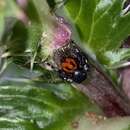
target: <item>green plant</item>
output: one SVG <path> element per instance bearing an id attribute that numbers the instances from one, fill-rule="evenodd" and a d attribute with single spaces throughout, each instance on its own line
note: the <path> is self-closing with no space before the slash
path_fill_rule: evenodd
<path id="1" fill-rule="evenodd" d="M 14 129 L 33 130 L 74 130 L 72 129 L 87 130 L 99 129 L 120 130 L 129 129 L 130 121 L 130 117 L 117 117 L 104 120 L 104 115 L 101 109 L 86 96 L 76 89 L 74 84 L 70 84 L 63 81 L 52 71 L 50 71 L 42 66 L 41 68 L 41 62 L 45 60 L 51 52 L 50 44 L 51 44 L 53 32 L 53 28 L 55 24 L 55 17 L 52 12 L 62 4 L 63 0 L 56 1 L 52 0 L 44 1 L 46 0 L 28 0 L 28 3 L 21 4 L 14 0 L 1 0 L 0 3 L 0 129 L 5 129 L 10 130 Z M 100 63 L 101 67 L 114 83 L 120 89 L 119 77 L 116 72 L 120 67 L 125 66 L 130 55 L 130 51 L 129 48 L 121 48 L 122 42 L 130 33 L 130 13 L 123 10 L 125 0 L 68 0 L 62 9 L 56 12 L 59 14 L 64 11 L 64 17 L 68 18 L 70 23 L 75 27 L 72 31 L 73 36 L 75 33 L 74 39 L 77 40 L 82 48 L 85 47 L 84 51 L 89 53 L 95 60 L 95 62 Z M 92 112 L 98 115 L 91 120 L 89 116 L 85 116 L 85 113 L 90 113 Z M 43 34 L 47 32 L 47 38 L 44 40 Z M 100 124 L 94 124 L 98 119 Z"/>

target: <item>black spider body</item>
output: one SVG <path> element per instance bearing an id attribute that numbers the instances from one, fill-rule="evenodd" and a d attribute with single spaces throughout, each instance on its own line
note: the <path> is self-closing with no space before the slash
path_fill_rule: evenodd
<path id="1" fill-rule="evenodd" d="M 69 41 L 66 45 L 54 51 L 54 56 L 53 58 L 55 63 L 56 63 L 58 70 L 57 69 L 59 77 L 67 81 L 73 82 L 80 83 L 86 79 L 87 77 L 88 69 L 89 65 L 88 67 L 88 61 L 85 55 L 81 50 L 73 41 Z"/>

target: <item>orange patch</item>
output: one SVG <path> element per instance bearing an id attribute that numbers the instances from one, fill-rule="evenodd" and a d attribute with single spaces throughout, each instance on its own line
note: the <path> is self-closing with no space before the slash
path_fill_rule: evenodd
<path id="1" fill-rule="evenodd" d="M 72 58 L 66 58 L 62 64 L 61 63 L 61 67 L 65 72 L 72 73 L 77 69 L 77 65 L 76 61 Z"/>

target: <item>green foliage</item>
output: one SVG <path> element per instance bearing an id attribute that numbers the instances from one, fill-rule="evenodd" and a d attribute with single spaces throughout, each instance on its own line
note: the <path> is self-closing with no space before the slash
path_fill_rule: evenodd
<path id="1" fill-rule="evenodd" d="M 11 16 L 16 17 L 17 13 L 18 11 L 19 13 L 19 9 L 16 5 L 14 1 L 6 0 L 1 0 L 0 3 L 0 29 L 1 27 L 0 32 L 0 43 L 4 32 L 5 24 L 5 18 L 8 18 L 6 17 Z"/>
<path id="2" fill-rule="evenodd" d="M 129 24 L 130 18 L 130 13 L 125 13 L 123 9 L 123 7 L 125 0 L 77 0 L 75 3 L 75 0 L 70 0 L 66 5 L 66 9 L 71 18 L 75 25 L 83 42 L 85 42 L 85 46 L 92 50 L 96 55 L 102 64 L 106 64 L 113 65 L 108 63 L 113 62 L 111 58 L 110 57 L 107 61 L 105 56 L 107 52 L 107 51 L 111 51 L 115 53 L 116 54 L 117 49 L 121 46 L 122 42 L 130 33 L 130 22 Z M 129 54 L 128 50 L 125 55 Z M 119 58 L 118 62 L 120 62 L 120 59 L 123 59 Z M 124 59 L 128 59 L 125 56 Z M 102 62 L 104 60 L 106 61 Z"/>
<path id="3" fill-rule="evenodd" d="M 12 1 L 6 0 L 6 4 L 4 0 L 2 1 L 5 5 L 4 8 L 5 11 L 1 12 L 1 16 L 2 20 L 0 24 L 3 28 L 0 33 L 1 39 L 1 51 L 3 47 L 4 48 L 1 54 L 1 61 L 5 60 L 3 66 L 0 72 L 0 96 L 1 100 L 0 107 L 0 129 L 5 129 L 10 130 L 14 129 L 33 130 L 42 130 L 40 129 L 48 130 L 52 130 L 71 129 L 71 122 L 76 116 L 81 114 L 85 111 L 91 111 L 91 109 L 97 111 L 99 110 L 97 106 L 91 103 L 91 101 L 76 90 L 70 85 L 66 83 L 62 83 L 53 72 L 44 69 L 36 66 L 33 67 L 34 62 L 38 60 L 34 59 L 37 57 L 39 45 L 44 28 L 48 29 L 53 22 L 53 19 L 51 22 L 51 15 L 49 12 L 50 10 L 46 2 L 42 0 L 36 1 L 38 0 L 29 1 L 27 9 L 23 11 L 25 11 L 27 15 L 29 20 L 28 24 L 22 22 L 18 15 L 22 10 L 16 3 L 16 1 Z M 30 66 L 33 68 L 33 70 L 30 70 Z"/>
<path id="4" fill-rule="evenodd" d="M 83 95 L 82 95 L 70 86 L 71 85 L 65 84 L 49 84 L 43 83 L 42 85 L 38 85 L 37 83 L 31 85 L 22 83 L 22 84 L 17 85 L 12 83 L 13 84 L 1 86 L 0 89 L 1 96 L 0 97 L 1 102 L 0 103 L 1 108 L 0 115 L 0 129 L 6 129 L 10 130 L 13 129 L 34 130 L 40 130 L 44 128 L 44 129 L 49 130 L 53 129 L 54 130 L 58 130 L 62 129 L 65 124 L 66 126 L 65 125 L 66 128 L 69 120 L 70 122 L 72 118 L 75 117 L 75 114 L 84 112 L 82 111 L 86 106 L 90 107 L 91 104 L 86 101 L 89 99 L 85 99 Z M 85 105 L 84 102 L 86 102 L 87 103 Z"/>
<path id="5" fill-rule="evenodd" d="M 0 68 L 0 129 L 13 130 L 17 129 L 28 130 L 72 130 L 72 121 L 78 117 L 81 117 L 84 112 L 92 111 L 98 113 L 102 113 L 98 106 L 92 102 L 69 84 L 65 83 L 57 78 L 56 74 L 51 71 L 46 70 L 37 64 L 41 59 L 45 59 L 49 54 L 49 52 L 43 53 L 45 48 L 39 49 L 43 32 L 47 30 L 50 33 L 55 22 L 50 11 L 52 11 L 45 0 L 29 0 L 26 9 L 21 8 L 16 2 L 16 0 L 1 0 L 0 3 L 0 54 L 0 66 L 2 61 L 5 61 Z M 67 0 L 66 8 L 78 30 L 80 37 L 85 43 L 85 48 L 90 49 L 96 54 L 101 63 L 109 65 L 108 67 L 116 67 L 120 66 L 119 62 L 123 62 L 129 58 L 130 53 L 129 49 L 119 49 L 121 42 L 130 32 L 129 26 L 130 14 L 122 15 L 122 9 L 123 1 L 119 0 Z M 80 130 L 86 130 L 86 124 L 88 129 L 98 127 L 95 125 L 88 125 L 89 121 L 85 119 L 83 124 L 79 122 Z M 62 4 L 63 0 L 49 0 L 48 2 L 52 8 L 58 7 L 56 3 Z M 120 129 L 125 128 L 129 125 L 129 117 L 127 120 L 123 119 L 119 120 L 113 119 L 117 124 L 121 122 L 125 126 Z M 27 14 L 28 21 L 21 21 L 19 16 L 23 10 Z M 109 119 L 110 123 L 103 122 L 99 128 L 104 129 L 109 125 L 116 125 Z M 49 35 L 47 39 L 51 39 Z M 44 48 L 45 41 L 44 40 L 43 46 Z M 112 130 L 112 127 L 108 130 Z M 105 125 L 105 127 L 101 127 Z"/>

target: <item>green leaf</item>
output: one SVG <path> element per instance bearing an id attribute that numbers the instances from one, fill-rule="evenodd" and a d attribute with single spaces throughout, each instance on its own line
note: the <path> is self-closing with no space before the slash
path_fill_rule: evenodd
<path id="1" fill-rule="evenodd" d="M 121 43 L 121 41 L 125 39 L 130 33 L 130 22 L 129 24 L 130 18 L 130 13 L 124 14 L 123 13 L 123 8 L 124 0 L 78 0 L 75 2 L 74 0 L 68 1 L 66 5 L 66 9 L 71 18 L 76 26 L 79 33 L 80 37 L 90 49 L 94 51 L 94 53 L 103 53 L 106 51 L 110 50 L 114 50 L 120 47 Z"/>
<path id="2" fill-rule="evenodd" d="M 100 59 L 99 59 L 102 64 L 104 64 L 108 69 L 112 68 L 110 69 L 116 69 L 122 67 L 128 66 L 129 65 L 129 61 L 128 60 L 130 57 L 130 49 L 128 48 L 121 48 L 116 51 L 109 51 L 103 52 L 105 53 L 101 55 L 100 53 L 99 56 L 100 54 Z"/>
<path id="3" fill-rule="evenodd" d="M 56 11 L 54 10 L 62 6 L 66 1 L 67 0 L 47 0 L 47 2 L 49 6 L 51 11 Z"/>
<path id="4" fill-rule="evenodd" d="M 1 0 L 5 2 L 5 9 L 4 14 L 5 12 L 5 17 L 13 17 L 11 16 L 16 17 L 17 17 L 20 12 L 20 9 L 16 4 L 14 0 L 9 1 L 11 0 Z"/>
<path id="5" fill-rule="evenodd" d="M 86 111 L 91 109 L 90 108 L 94 106 L 90 103 L 90 101 L 68 84 L 48 84 L 42 83 L 42 85 L 41 85 L 37 83 L 31 85 L 22 83 L 23 84 L 16 85 L 13 81 L 10 85 L 0 86 L 0 101 L 1 99 L 0 106 L 0 129 L 5 129 L 9 130 L 13 129 L 34 130 L 39 130 L 43 129 L 48 130 L 61 130 L 65 128 L 68 130 L 70 121 L 71 121 L 76 117 L 77 113 L 78 115 L 82 113 L 86 110 Z"/>
<path id="6" fill-rule="evenodd" d="M 25 11 L 26 14 L 29 19 L 29 24 L 27 26 L 28 34 L 27 45 L 25 55 L 29 55 L 27 56 L 30 57 L 31 69 L 33 69 L 34 62 L 37 60 L 37 55 L 42 59 L 46 59 L 50 53 L 50 49 L 44 49 L 46 48 L 50 48 L 47 46 L 50 46 L 51 42 L 47 42 L 46 44 L 46 40 L 44 41 L 43 33 L 48 33 L 48 39 L 51 39 L 51 36 L 55 21 L 54 22 L 54 17 L 52 15 L 50 11 L 50 9 L 46 1 L 40 0 L 39 1 L 33 0 L 29 0 L 27 8 Z M 42 49 L 40 49 L 38 48 L 42 46 Z M 43 51 L 45 50 L 45 52 Z"/>
<path id="7" fill-rule="evenodd" d="M 66 8 L 67 8 L 69 13 L 79 32 L 80 37 L 81 35 L 82 40 L 88 41 L 89 37 L 92 24 L 93 11 L 94 11 L 96 5 L 96 1 L 94 0 L 77 0 L 75 3 L 75 0 L 69 0 L 68 2 L 67 0 Z"/>
<path id="8" fill-rule="evenodd" d="M 14 25 L 12 29 L 11 28 L 10 32 L 9 36 L 10 34 L 10 39 L 7 39 L 10 41 L 7 41 L 7 45 L 8 51 L 15 55 L 18 54 L 23 53 L 25 51 L 27 43 L 27 36 L 28 38 L 27 30 L 26 26 L 20 21 L 17 20 Z"/>
<path id="9" fill-rule="evenodd" d="M 27 48 L 27 50 L 28 50 L 33 53 L 35 53 L 37 51 L 38 45 L 40 41 L 42 34 L 43 29 L 42 22 L 40 19 L 39 12 L 39 10 L 36 6 L 33 1 L 29 0 L 26 8 L 25 12 L 30 22 L 31 23 L 27 26 L 28 32 Z M 44 5 L 43 3 L 43 7 L 44 9 Z M 43 13 L 45 12 L 40 12 Z"/>
<path id="10" fill-rule="evenodd" d="M 5 83 L 14 82 L 14 81 L 19 83 L 20 82 L 26 82 L 24 81 L 29 82 L 31 82 L 31 80 L 36 78 L 41 75 L 41 73 L 37 71 L 32 71 L 28 69 L 24 68 L 13 63 L 10 63 L 13 61 L 9 60 L 11 61 L 7 61 L 6 60 L 7 64 L 5 68 L 5 70 L 3 70 L 3 71 L 0 75 L 0 84 Z"/>
<path id="11" fill-rule="evenodd" d="M 53 73 L 55 72 L 49 71 L 47 70 L 42 68 L 42 70 L 40 69 L 31 70 L 26 68 L 19 65 L 18 65 L 19 63 L 16 64 L 12 63 L 12 60 L 9 61 L 7 60 L 5 65 L 4 66 L 0 71 L 0 85 L 4 84 L 8 84 L 12 82 L 17 82 L 18 84 L 24 82 L 28 83 L 32 83 L 33 81 L 42 82 L 41 85 L 44 81 L 44 83 L 60 83 L 62 82 L 61 79 L 60 80 L 58 76 L 57 78 L 57 74 Z"/>
<path id="12" fill-rule="evenodd" d="M 0 16 L 3 16 L 3 20 L 4 24 L 0 24 L 1 25 L 3 29 L 1 34 L 2 34 L 0 41 L 1 41 L 1 46 L 2 44 L 1 48 L 1 50 L 3 46 L 4 49 L 3 54 L 4 55 L 5 55 L 4 59 L 5 58 L 11 54 L 17 54 L 23 52 L 25 50 L 27 35 L 27 31 L 25 25 L 19 20 L 18 20 L 21 14 L 21 10 L 20 9 L 16 4 L 14 0 L 10 1 L 11 0 L 7 0 L 3 1 L 3 0 L 0 2 L 3 3 L 4 7 L 3 5 L 3 11 L 2 11 Z M 5 49 L 6 51 L 6 53 L 4 53 Z M 7 51 L 8 49 L 8 53 Z"/>
<path id="13" fill-rule="evenodd" d="M 0 1 L 0 41 L 1 43 L 2 34 L 3 36 L 4 26 L 4 1 Z"/>
<path id="14" fill-rule="evenodd" d="M 20 12 L 19 8 L 18 8 L 13 0 L 12 1 L 8 0 L 1 0 L 0 3 L 0 42 L 1 42 L 3 34 L 4 34 L 5 25 L 5 21 L 7 17 L 13 17 L 11 16 L 16 17 L 17 17 L 18 13 Z"/>

